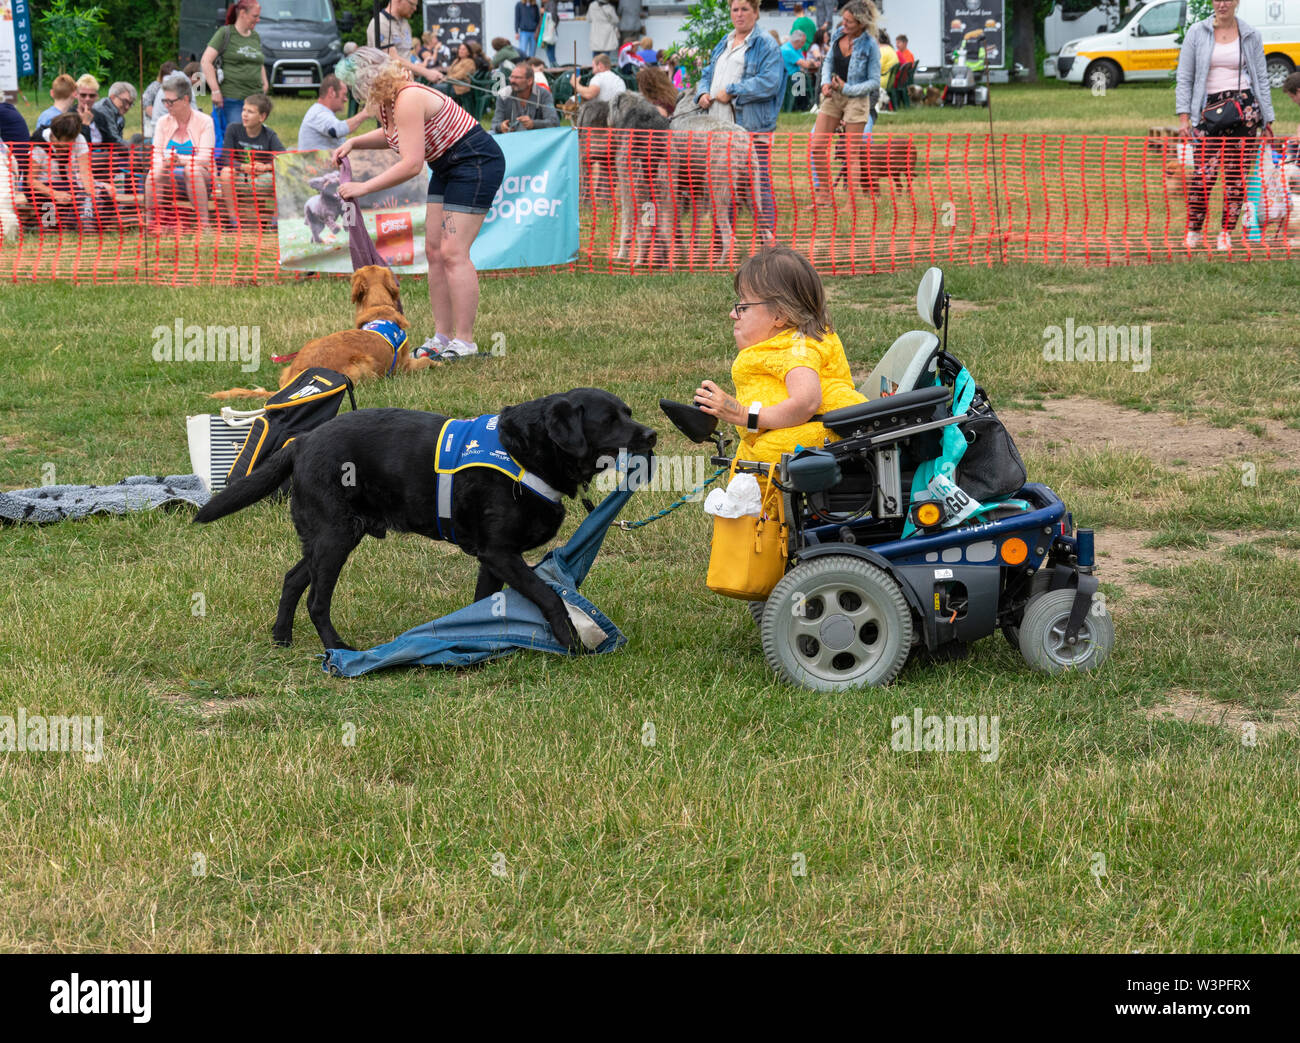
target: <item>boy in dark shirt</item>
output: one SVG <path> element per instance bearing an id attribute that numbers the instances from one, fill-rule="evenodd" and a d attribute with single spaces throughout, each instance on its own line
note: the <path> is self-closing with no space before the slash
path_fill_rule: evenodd
<path id="1" fill-rule="evenodd" d="M 265 125 L 273 105 L 265 94 L 255 93 L 244 99 L 241 122 L 227 125 L 221 154 L 228 165 L 220 171 L 217 181 L 217 192 L 232 227 L 239 225 L 237 202 L 239 198 L 252 202 L 255 211 L 259 202 L 271 198 L 274 184 L 273 153 L 286 151 L 275 132 Z"/>

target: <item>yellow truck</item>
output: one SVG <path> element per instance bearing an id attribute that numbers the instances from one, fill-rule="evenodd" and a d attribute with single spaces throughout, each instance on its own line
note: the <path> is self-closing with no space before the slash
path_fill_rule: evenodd
<path id="1" fill-rule="evenodd" d="M 1059 79 L 1101 89 L 1110 89 L 1124 82 L 1167 79 L 1177 67 L 1181 36 L 1187 20 L 1187 3 L 1182 0 L 1151 0 L 1132 10 L 1113 31 L 1089 36 L 1066 43 L 1056 60 Z M 1278 86 L 1300 63 L 1300 0 L 1241 0 L 1236 15 L 1261 32 L 1271 86 Z"/>

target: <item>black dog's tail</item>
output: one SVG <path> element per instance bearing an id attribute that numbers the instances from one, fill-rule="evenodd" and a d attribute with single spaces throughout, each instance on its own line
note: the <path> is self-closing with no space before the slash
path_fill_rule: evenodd
<path id="1" fill-rule="evenodd" d="M 295 439 L 267 459 L 265 464 L 250 475 L 236 480 L 203 507 L 194 518 L 194 523 L 208 523 L 237 512 L 274 493 L 292 472 L 299 440 Z"/>

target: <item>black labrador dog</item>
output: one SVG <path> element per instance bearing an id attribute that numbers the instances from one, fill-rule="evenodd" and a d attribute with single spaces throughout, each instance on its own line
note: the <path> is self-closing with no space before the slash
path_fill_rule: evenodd
<path id="1" fill-rule="evenodd" d="M 252 475 L 236 480 L 198 512 L 194 522 L 205 523 L 232 514 L 272 494 L 292 474 L 291 514 L 303 548 L 303 558 L 286 574 L 272 637 L 276 644 L 290 645 L 296 605 L 309 585 L 308 613 L 325 648 L 348 649 L 330 620 L 331 599 L 342 566 L 366 533 L 382 539 L 390 529 L 439 539 L 434 459 L 445 416 L 421 411 L 388 408 L 356 410 L 335 418 L 277 451 Z M 508 475 L 488 468 L 473 468 L 456 474 L 450 515 L 458 546 L 480 562 L 474 601 L 490 596 L 507 584 L 536 603 L 558 640 L 575 653 L 583 648 L 560 598 L 527 564 L 521 554 L 552 540 L 562 524 L 566 508 L 522 489 Z M 560 493 L 572 497 L 619 451 L 649 455 L 657 439 L 654 430 L 633 421 L 628 405 L 601 389 L 581 388 L 501 409 L 498 427 L 501 445 L 530 474 L 538 476 Z"/>

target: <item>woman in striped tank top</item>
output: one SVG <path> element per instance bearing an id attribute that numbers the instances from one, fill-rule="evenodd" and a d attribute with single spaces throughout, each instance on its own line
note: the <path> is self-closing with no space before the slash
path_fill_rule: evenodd
<path id="1" fill-rule="evenodd" d="M 429 295 L 436 333 L 411 355 L 449 360 L 478 354 L 472 331 L 479 300 L 478 278 L 469 252 L 503 179 L 506 165 L 501 149 L 468 112 L 444 94 L 414 83 L 409 71 L 376 48 L 362 47 L 341 61 L 334 71 L 379 123 L 381 128 L 345 141 L 330 157 L 336 165 L 353 149 L 392 149 L 400 155 L 399 161 L 383 173 L 364 182 L 347 182 L 340 186 L 340 196 L 350 200 L 396 186 L 416 175 L 427 162 L 430 168 L 425 229 Z"/>

